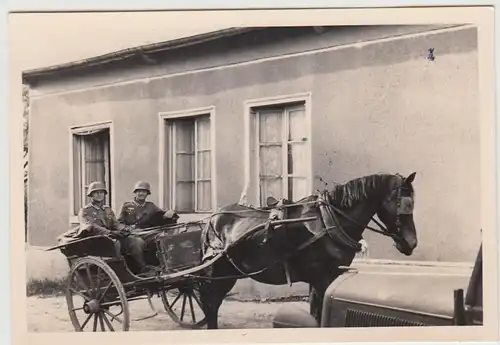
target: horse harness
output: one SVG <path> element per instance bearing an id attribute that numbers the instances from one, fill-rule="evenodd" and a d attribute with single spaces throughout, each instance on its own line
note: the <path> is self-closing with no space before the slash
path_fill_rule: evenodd
<path id="1" fill-rule="evenodd" d="M 308 247 L 318 240 L 326 235 L 335 242 L 358 253 L 361 249 L 361 244 L 357 241 L 353 239 L 345 232 L 338 219 L 336 213 L 345 218 L 354 224 L 364 228 L 391 238 L 396 239 L 400 238 L 401 226 L 401 215 L 407 215 L 413 213 L 414 202 L 413 197 L 401 197 L 401 191 L 404 186 L 398 186 L 393 189 L 387 200 L 391 200 L 394 194 L 397 193 L 396 228 L 396 232 L 391 232 L 380 222 L 373 217 L 371 218 L 382 230 L 374 228 L 367 225 L 363 225 L 346 214 L 331 203 L 328 191 L 319 192 L 318 199 L 312 204 L 316 204 L 320 211 L 321 215 L 321 219 L 324 225 L 323 229 L 304 242 L 284 258 L 271 264 L 265 268 L 251 273 L 246 273 L 241 270 L 226 253 L 227 258 L 237 270 L 245 276 L 248 277 L 261 273 L 274 264 L 280 261 L 284 262 L 286 278 L 289 285 L 292 286 L 287 260 L 298 252 Z M 278 219 L 287 219 L 287 214 L 286 209 L 298 204 L 289 202 L 285 200 L 281 200 L 276 202 L 272 205 L 270 214 L 265 226 L 266 231 L 272 231 L 271 221 Z M 267 236 L 263 244 L 270 238 Z M 286 227 L 286 223 L 282 226 Z"/>
<path id="2" fill-rule="evenodd" d="M 361 244 L 357 241 L 351 238 L 345 231 L 340 223 L 336 214 L 337 213 L 356 225 L 391 238 L 396 239 L 400 238 L 401 228 L 401 215 L 405 215 L 412 214 L 413 210 L 414 202 L 412 197 L 401 197 L 401 190 L 405 187 L 398 186 L 389 195 L 388 200 L 391 200 L 394 194 L 397 193 L 396 228 L 396 232 L 391 232 L 380 222 L 373 217 L 371 218 L 382 230 L 377 229 L 367 225 L 365 226 L 352 218 L 336 207 L 330 202 L 330 198 L 327 191 L 320 192 L 316 204 L 320 211 L 322 220 L 324 227 L 320 232 L 304 242 L 293 251 L 289 256 L 290 257 L 296 253 L 308 247 L 321 238 L 326 235 L 335 242 L 358 253 L 361 249 Z M 270 220 L 266 223 L 266 229 L 270 230 L 270 221 L 277 218 L 271 218 L 273 214 L 283 216 L 286 214 L 283 210 L 294 204 L 287 205 L 281 202 L 275 206 L 276 212 L 271 212 Z M 287 281 L 291 286 L 288 269 L 285 259 L 285 270 L 287 277 Z"/>

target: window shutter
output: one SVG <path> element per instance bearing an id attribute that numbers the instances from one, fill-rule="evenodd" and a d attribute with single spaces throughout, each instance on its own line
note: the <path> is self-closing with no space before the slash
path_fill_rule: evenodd
<path id="1" fill-rule="evenodd" d="M 81 207 L 83 207 L 82 184 L 82 147 L 83 147 L 82 143 L 81 138 L 77 136 L 73 136 L 73 191 L 73 214 L 77 215 Z"/>
<path id="2" fill-rule="evenodd" d="M 287 109 L 287 117 L 288 121 L 287 132 L 287 161 L 288 179 L 287 183 L 288 195 L 288 199 L 297 200 L 303 197 L 307 196 L 307 146 L 308 134 L 306 131 L 306 125 L 305 106 L 298 106 Z"/>
<path id="3" fill-rule="evenodd" d="M 210 146 L 211 148 L 210 131 L 210 120 L 209 116 L 199 116 L 196 121 L 196 211 L 209 211 L 212 209 L 211 194 L 211 153 Z"/>
<path id="4" fill-rule="evenodd" d="M 180 120 L 175 122 L 175 141 L 176 139 L 175 148 L 175 186 L 176 190 L 175 193 L 176 197 L 175 202 L 175 206 L 178 211 L 185 212 L 193 212 L 195 207 L 194 202 L 195 195 L 194 181 L 194 122 L 189 120 Z"/>
<path id="5" fill-rule="evenodd" d="M 306 122 L 305 105 L 298 105 L 279 108 L 274 106 L 265 110 L 256 110 L 255 122 L 257 151 L 254 155 L 257 167 L 260 199 L 261 207 L 265 204 L 267 197 L 272 196 L 278 199 L 285 197 L 292 200 L 297 200 L 307 195 L 308 189 L 307 181 L 308 171 L 307 157 L 308 137 Z"/>
<path id="6" fill-rule="evenodd" d="M 283 120 L 282 111 L 260 111 L 258 114 L 259 161 L 258 160 L 259 170 L 260 200 L 261 205 L 265 205 L 265 200 L 270 196 L 280 199 L 283 195 L 283 172 L 283 141 L 282 124 Z"/>
<path id="7" fill-rule="evenodd" d="M 104 182 L 107 188 L 108 192 L 106 203 L 111 204 L 111 178 L 110 151 L 109 128 L 91 128 L 79 131 L 73 133 L 73 191 L 74 195 L 73 206 L 73 214 L 76 215 L 83 206 L 90 201 L 87 195 L 88 187 L 91 182 L 98 181 Z"/>

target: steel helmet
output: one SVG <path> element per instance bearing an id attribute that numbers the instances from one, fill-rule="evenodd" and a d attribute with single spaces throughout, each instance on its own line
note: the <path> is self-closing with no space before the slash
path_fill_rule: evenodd
<path id="1" fill-rule="evenodd" d="M 139 181 L 135 184 L 133 192 L 135 193 L 136 191 L 140 189 L 145 190 L 149 193 L 147 194 L 151 194 L 150 185 L 148 182 L 143 181 Z"/>
<path id="2" fill-rule="evenodd" d="M 105 183 L 99 182 L 101 181 L 97 181 L 89 184 L 87 192 L 87 196 L 91 196 L 92 192 L 97 191 L 103 191 L 107 194 L 108 193 L 104 184 Z"/>

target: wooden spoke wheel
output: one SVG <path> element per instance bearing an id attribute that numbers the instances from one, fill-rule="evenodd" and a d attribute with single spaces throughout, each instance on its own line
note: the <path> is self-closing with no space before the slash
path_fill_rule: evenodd
<path id="1" fill-rule="evenodd" d="M 207 324 L 205 314 L 203 310 L 199 292 L 197 286 L 194 284 L 190 284 L 183 286 L 170 288 L 161 292 L 161 298 L 166 311 L 172 319 L 175 322 L 183 328 L 196 329 L 203 327 Z"/>
<path id="2" fill-rule="evenodd" d="M 67 283 L 66 298 L 70 318 L 74 327 L 77 332 L 82 332 L 90 330 L 94 332 L 117 331 L 128 331 L 130 326 L 130 316 L 128 304 L 123 286 L 116 274 L 109 265 L 100 259 L 91 257 L 85 257 L 77 261 L 71 268 Z"/>

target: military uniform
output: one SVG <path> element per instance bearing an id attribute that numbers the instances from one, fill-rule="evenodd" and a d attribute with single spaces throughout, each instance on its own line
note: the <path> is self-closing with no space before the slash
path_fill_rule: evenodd
<path id="1" fill-rule="evenodd" d="M 147 269 L 145 264 L 143 252 L 144 248 L 144 242 L 141 238 L 131 235 L 128 227 L 118 222 L 114 213 L 108 205 L 102 205 L 92 202 L 80 209 L 78 216 L 80 226 L 59 238 L 60 241 L 64 241 L 67 237 L 80 238 L 84 235 L 106 235 L 117 238 L 120 244 L 120 250 L 122 254 L 131 256 L 136 262 L 140 271 Z M 89 184 L 87 192 L 87 197 L 92 197 L 93 193 L 101 191 L 107 194 L 107 190 L 102 182 L 97 181 Z"/>
<path id="2" fill-rule="evenodd" d="M 78 217 L 80 224 L 80 232 L 84 232 L 86 231 L 95 235 L 110 235 L 114 231 L 124 230 L 126 227 L 118 222 L 112 209 L 107 205 L 100 206 L 89 203 L 79 211 Z"/>
<path id="3" fill-rule="evenodd" d="M 80 233 L 87 232 L 92 235 L 106 235 L 111 236 L 116 235 L 120 244 L 121 250 L 123 254 L 132 256 L 136 261 L 140 269 L 144 268 L 145 264 L 143 254 L 144 246 L 144 242 L 142 238 L 129 234 L 126 236 L 120 236 L 120 234 L 126 233 L 128 228 L 117 220 L 114 213 L 110 207 L 106 205 L 100 206 L 90 203 L 82 208 L 79 213 L 78 216 L 80 224 Z"/>
<path id="4" fill-rule="evenodd" d="M 132 228 L 141 229 L 174 224 L 177 222 L 178 216 L 174 211 L 170 210 L 166 212 L 151 202 L 145 200 L 141 202 L 136 197 L 133 200 L 125 202 L 122 207 L 118 217 L 118 221 Z M 141 235 L 144 241 L 144 246 L 145 254 L 149 263 L 157 260 L 156 255 L 156 240 L 158 233 L 153 231 L 146 234 Z M 151 188 L 149 183 L 144 181 L 139 181 L 134 185 L 133 193 L 136 193 L 140 190 L 145 191 L 147 195 L 151 194 Z M 149 257 L 153 254 L 153 258 Z"/>
<path id="5" fill-rule="evenodd" d="M 139 202 L 135 199 L 124 203 L 119 214 L 118 221 L 129 226 L 140 229 L 160 225 L 157 218 L 161 218 L 161 225 L 168 225 L 176 222 L 178 215 L 173 211 L 168 211 L 166 212 L 157 206 L 152 202 L 147 201 Z M 137 181 L 132 192 L 136 193 L 139 189 L 145 191 L 148 195 L 151 194 L 151 188 L 149 183 L 144 181 Z"/>
<path id="6" fill-rule="evenodd" d="M 157 206 L 152 202 L 146 201 L 143 203 L 139 203 L 134 200 L 133 201 L 125 202 L 122 206 L 118 219 L 118 221 L 126 225 L 132 226 L 136 228 L 146 228 L 154 216 L 165 212 Z"/>

